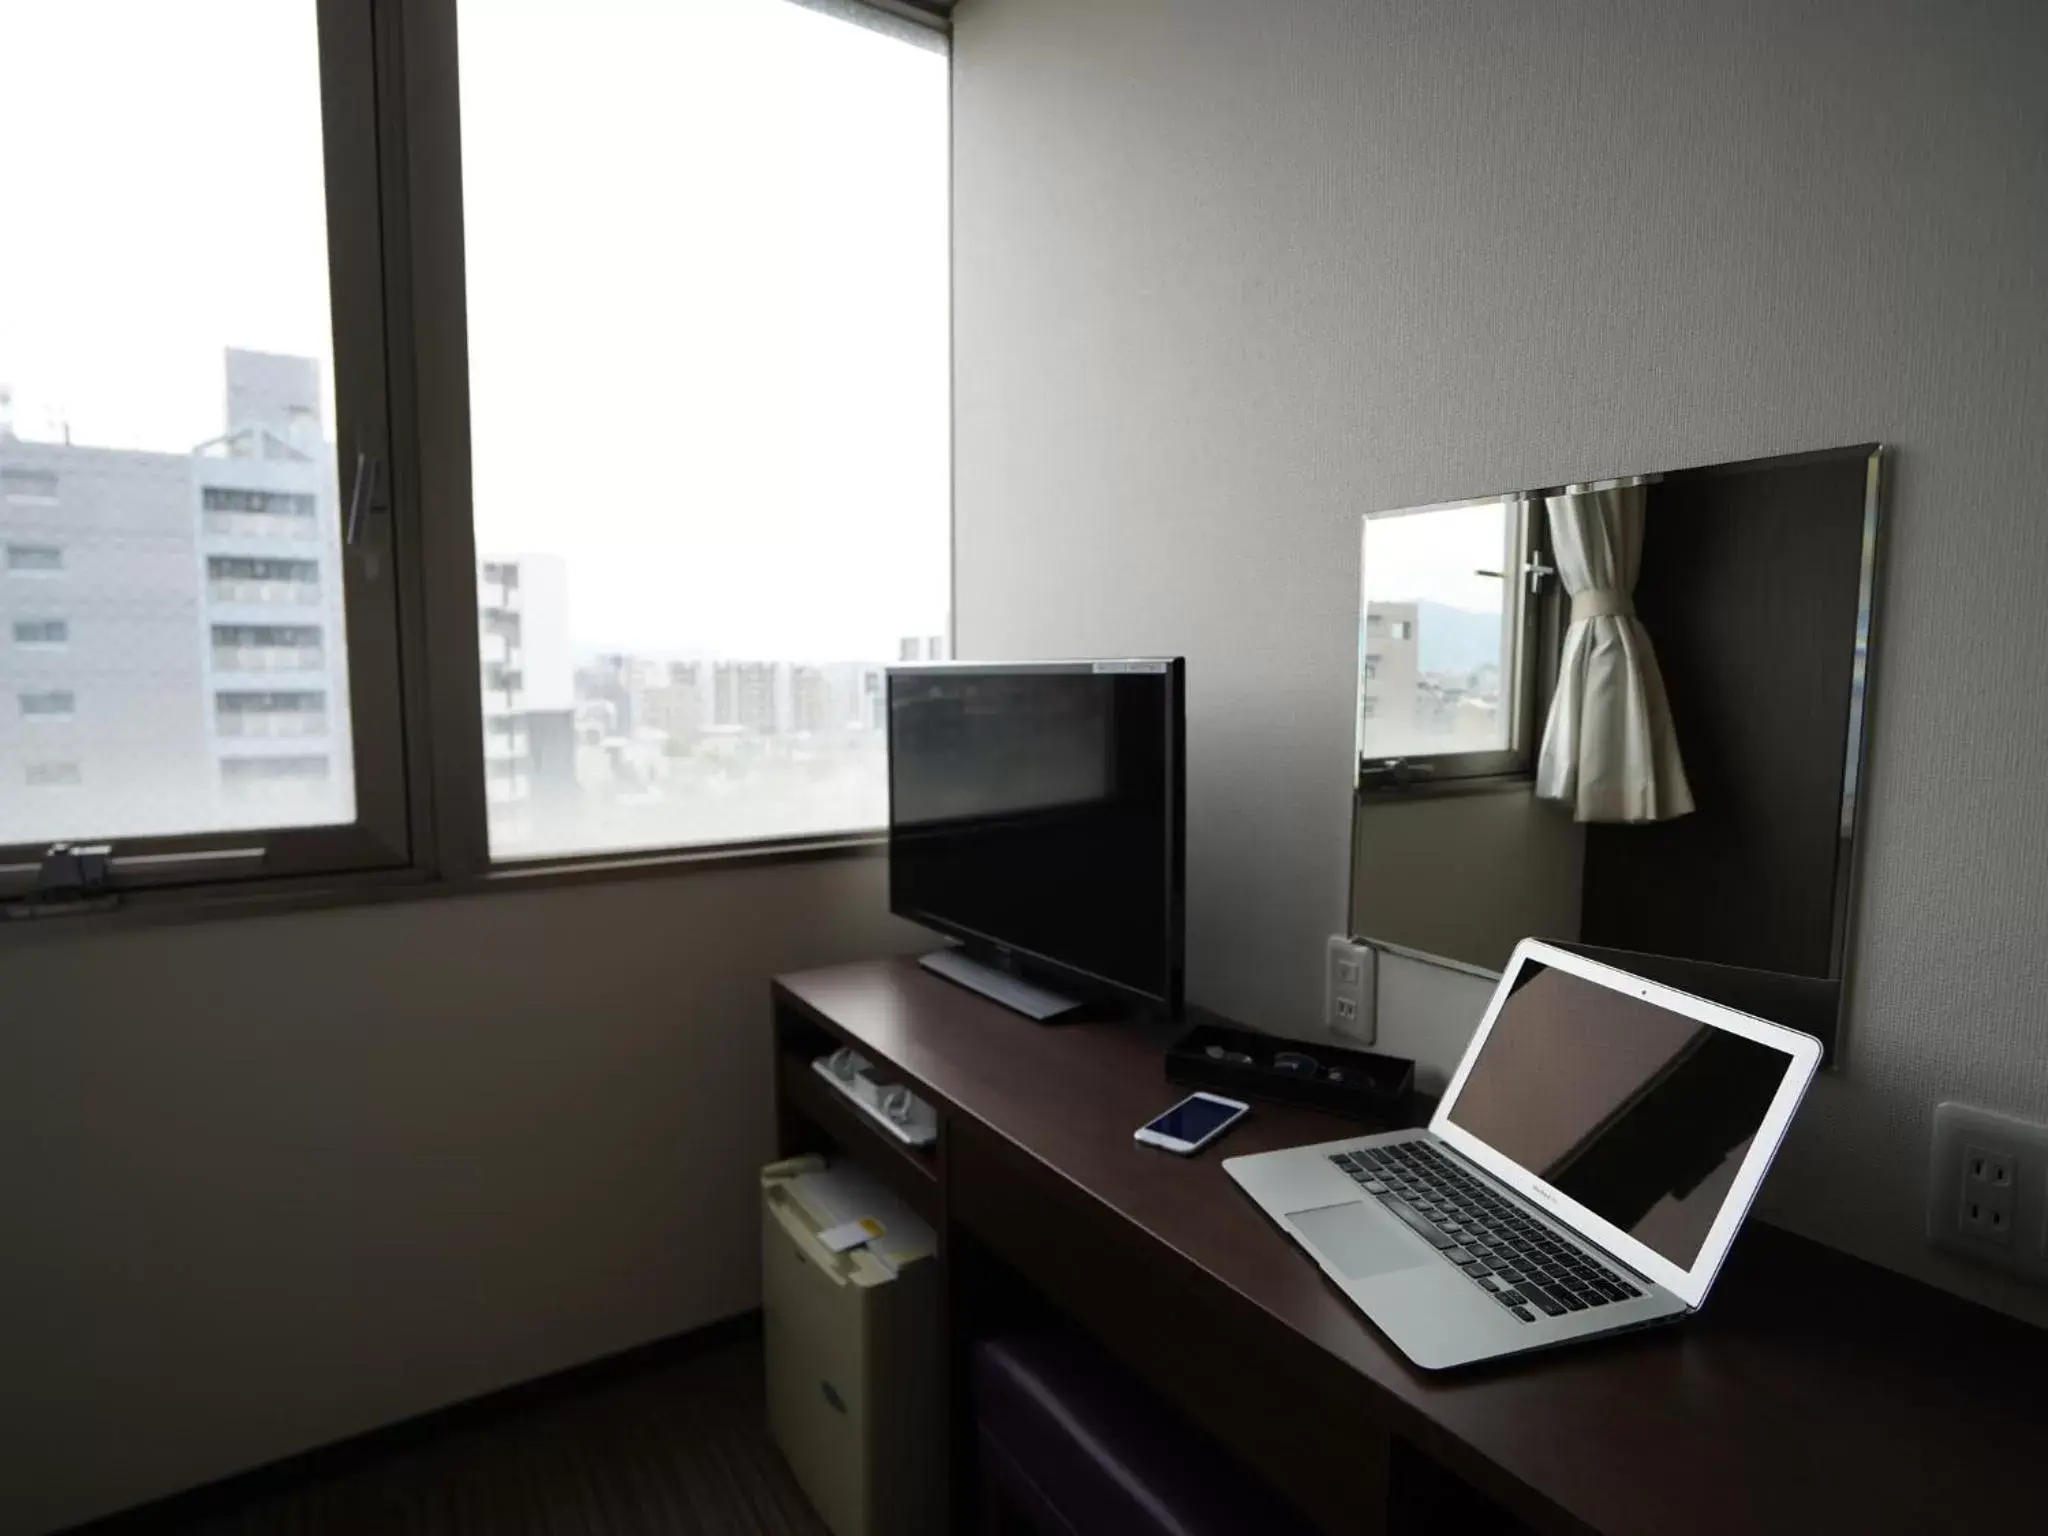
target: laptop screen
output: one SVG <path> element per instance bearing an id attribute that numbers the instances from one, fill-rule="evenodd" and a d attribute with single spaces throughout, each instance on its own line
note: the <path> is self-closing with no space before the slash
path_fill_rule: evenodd
<path id="1" fill-rule="evenodd" d="M 1684 1270 L 1696 1261 L 1794 1059 L 1783 1050 L 1707 1024 L 1532 959 L 1524 961 L 1445 1118 Z"/>

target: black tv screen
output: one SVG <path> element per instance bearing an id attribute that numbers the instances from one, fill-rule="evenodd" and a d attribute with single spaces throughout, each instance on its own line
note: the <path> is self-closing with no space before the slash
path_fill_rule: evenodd
<path id="1" fill-rule="evenodd" d="M 1182 960 L 1183 810 L 1183 664 L 1174 659 L 893 668 L 888 683 L 892 911 L 963 940 L 971 952 L 1045 979 L 1180 1010 Z"/>

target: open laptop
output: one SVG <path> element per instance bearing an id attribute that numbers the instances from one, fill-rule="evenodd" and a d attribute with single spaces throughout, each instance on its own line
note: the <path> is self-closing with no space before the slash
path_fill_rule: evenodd
<path id="1" fill-rule="evenodd" d="M 1427 1130 L 1382 1134 L 1225 1160 L 1226 1170 L 1414 1364 L 1429 1369 L 1452 1367 L 1673 1320 L 1699 1309 L 1821 1059 L 1818 1040 L 1527 939 L 1518 946 Z"/>

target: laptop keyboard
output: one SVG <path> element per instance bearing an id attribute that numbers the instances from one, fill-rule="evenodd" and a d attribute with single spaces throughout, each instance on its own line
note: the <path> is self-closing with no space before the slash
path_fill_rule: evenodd
<path id="1" fill-rule="evenodd" d="M 1331 1161 L 1434 1247 L 1439 1254 L 1523 1322 L 1534 1322 L 1538 1312 L 1556 1318 L 1641 1296 L 1641 1289 L 1593 1260 L 1468 1173 L 1429 1142 L 1417 1140 L 1333 1154 Z"/>

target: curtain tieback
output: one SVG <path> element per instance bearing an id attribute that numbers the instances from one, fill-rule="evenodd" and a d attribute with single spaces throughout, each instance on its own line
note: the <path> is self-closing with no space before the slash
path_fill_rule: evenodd
<path id="1" fill-rule="evenodd" d="M 1590 589 L 1572 594 L 1570 619 L 1572 624 L 1602 616 L 1629 617 L 1634 615 L 1633 599 L 1627 593 L 1611 589 Z"/>

